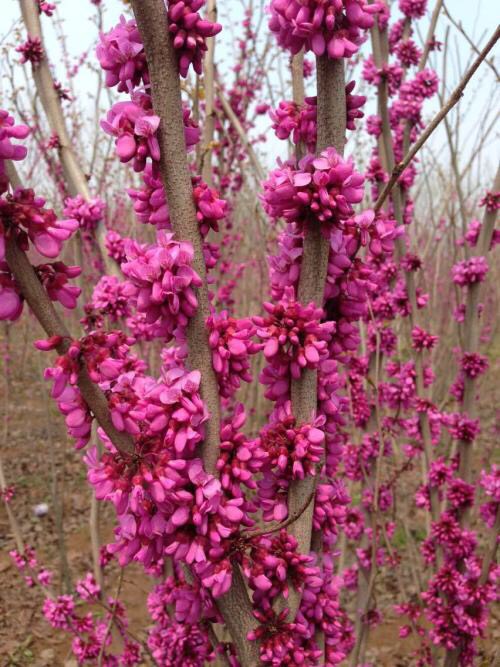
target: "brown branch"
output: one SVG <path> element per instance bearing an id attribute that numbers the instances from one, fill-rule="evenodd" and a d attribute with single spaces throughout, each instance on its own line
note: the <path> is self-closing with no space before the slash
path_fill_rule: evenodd
<path id="1" fill-rule="evenodd" d="M 209 314 L 209 305 L 205 265 L 192 189 L 191 176 L 184 156 L 186 152 L 182 111 L 182 105 L 177 60 L 167 26 L 167 17 L 163 0 L 132 0 L 133 10 L 144 45 L 152 86 L 151 90 L 154 110 L 161 120 L 158 135 L 161 154 L 160 169 L 168 203 L 172 226 L 178 238 L 190 242 L 194 250 L 193 267 L 202 279 L 202 286 L 198 291 L 198 308 L 187 329 L 187 340 L 191 367 L 201 371 L 201 394 L 209 409 L 210 417 L 206 426 L 206 435 L 202 450 L 202 457 L 206 470 L 210 473 L 215 473 L 219 449 L 220 425 L 220 404 L 217 380 L 213 368 L 205 322 Z M 251 606 L 240 569 L 236 566 L 233 571 L 233 583 L 229 592 L 217 600 L 217 604 L 237 648 L 239 658 L 243 667 L 252 667 L 259 664 L 259 649 L 257 641 L 248 641 L 247 636 L 253 626 Z"/>
<path id="2" fill-rule="evenodd" d="M 464 325 L 464 338 L 462 352 L 477 352 L 479 348 L 480 318 L 478 310 L 482 291 L 483 284 L 479 282 L 468 286 L 467 290 L 465 320 Z M 487 211 L 484 215 L 483 221 L 475 252 L 475 256 L 486 255 L 490 247 L 497 217 L 497 211 Z M 476 399 L 475 380 L 467 377 L 464 380 L 464 390 L 461 411 L 470 418 L 474 418 L 477 411 Z M 460 440 L 459 445 L 460 461 L 459 474 L 462 479 L 469 482 L 471 475 L 471 467 L 472 443 Z M 500 192 L 500 169 L 499 167 L 493 185 L 493 192 Z"/>
<path id="3" fill-rule="evenodd" d="M 216 115 L 215 110 L 214 87 L 214 67 L 215 45 L 215 37 L 210 37 L 206 39 L 207 45 L 207 52 L 204 59 L 203 70 L 204 74 L 203 78 L 203 82 L 205 105 L 205 121 L 203 130 L 202 141 L 201 174 L 203 181 L 212 187 L 213 183 L 212 162 L 213 141 L 215 130 Z M 216 0 L 208 0 L 207 5 L 207 20 L 215 22 L 217 18 L 217 11 Z"/>
<path id="4" fill-rule="evenodd" d="M 309 496 L 305 504 L 294 513 L 289 516 L 285 521 L 279 523 L 271 524 L 261 530 L 249 531 L 243 534 L 243 537 L 251 539 L 276 532 L 287 527 L 293 523 L 305 512 L 315 495 L 315 490 L 309 495 Z"/>
<path id="5" fill-rule="evenodd" d="M 416 155 L 443 119 L 460 100 L 467 85 L 472 77 L 500 37 L 500 27 L 497 27 L 491 38 L 481 52 L 479 56 L 473 63 L 451 95 L 447 102 L 436 115 L 406 154 L 402 161 L 395 165 L 392 171 L 391 177 L 384 187 L 375 204 L 374 209 L 376 211 L 380 210 L 386 199 L 396 184 L 399 177 Z"/>
<path id="6" fill-rule="evenodd" d="M 480 55 L 480 50 L 473 41 L 468 35 L 465 31 L 463 27 L 461 22 L 456 22 L 448 11 L 447 7 L 445 6 L 443 1 L 443 9 L 445 14 L 448 19 L 452 24 L 462 35 L 466 40 L 476 54 Z M 485 63 L 491 68 L 497 80 L 500 81 L 500 75 L 494 64 L 493 58 L 489 59 L 485 59 Z"/>
<path id="7" fill-rule="evenodd" d="M 483 560 L 483 564 L 481 576 L 479 582 L 480 585 L 484 585 L 488 580 L 491 566 L 495 561 L 499 545 L 499 541 L 498 539 L 500 531 L 500 505 L 497 509 L 495 521 L 493 528 L 492 528 L 486 554 Z"/>
<path id="8" fill-rule="evenodd" d="M 238 135 L 249 157 L 257 178 L 261 181 L 265 179 L 265 173 L 252 145 L 249 141 L 244 129 L 240 121 L 230 105 L 222 90 L 220 85 L 218 83 L 218 97 L 225 114 Z"/>
<path id="9" fill-rule="evenodd" d="M 443 0 L 437 0 L 432 14 L 424 46 L 420 60 L 418 64 L 418 70 L 421 71 L 424 69 L 430 52 L 430 46 L 433 39 L 437 23 L 441 9 L 443 5 Z"/>
<path id="10" fill-rule="evenodd" d="M 8 266 L 20 288 L 23 296 L 48 337 L 59 336 L 63 339 L 57 350 L 61 355 L 67 351 L 71 337 L 69 332 L 55 310 L 54 306 L 37 276 L 25 253 L 20 249 L 12 235 L 8 234 L 6 238 L 6 258 Z M 129 454 L 134 451 L 134 443 L 128 434 L 117 431 L 112 422 L 106 397 L 99 387 L 91 380 L 86 368 L 83 365 L 79 372 L 77 383 L 82 396 L 96 419 L 117 449 L 122 453 Z"/>
<path id="11" fill-rule="evenodd" d="M 51 72 L 43 39 L 43 35 L 37 3 L 33 0 L 19 0 L 24 23 L 29 36 L 39 38 L 44 49 L 44 57 L 40 63 L 32 64 L 32 74 L 37 92 L 40 98 L 51 130 L 58 136 L 59 144 L 58 151 L 69 194 L 73 197 L 79 194 L 86 200 L 90 200 L 90 193 L 86 176 L 75 153 L 67 128 L 60 100 L 54 85 L 54 80 Z M 96 238 L 107 273 L 114 275 L 120 275 L 119 267 L 108 257 L 105 245 L 105 228 L 101 222 L 96 231 Z"/>
<path id="12" fill-rule="evenodd" d="M 346 125 L 346 114 L 344 64 L 342 59 L 332 60 L 325 56 L 317 58 L 317 118 L 318 128 L 317 153 L 332 145 L 342 156 L 344 149 Z M 323 237 L 318 223 L 307 228 L 305 234 L 301 270 L 298 289 L 298 299 L 305 304 L 312 302 L 322 306 L 327 272 L 329 249 L 329 240 Z M 310 422 L 317 409 L 317 370 L 304 369 L 299 380 L 292 380 L 291 391 L 292 411 L 298 425 Z M 317 482 L 317 476 L 291 482 L 288 497 L 288 510 L 291 515 L 295 515 L 306 503 L 311 494 L 315 493 Z M 312 525 L 314 503 L 310 503 L 307 508 L 291 526 L 289 532 L 297 539 L 299 552 L 309 553 L 311 547 Z M 293 619 L 300 604 L 301 594 L 292 587 L 289 598 L 289 608 Z"/>
<path id="13" fill-rule="evenodd" d="M 144 45 L 152 84 L 152 95 L 154 111 L 161 119 L 158 135 L 161 153 L 160 170 L 168 204 L 172 227 L 178 239 L 190 242 L 194 251 L 193 267 L 203 282 L 197 293 L 198 307 L 187 328 L 187 337 L 190 366 L 202 372 L 201 394 L 210 412 L 202 453 L 206 471 L 214 474 L 219 453 L 220 421 L 220 405 L 217 379 L 213 368 L 205 321 L 210 314 L 205 264 L 201 237 L 197 220 L 190 173 L 185 158 L 186 150 L 182 112 L 181 94 L 176 56 L 167 27 L 167 20 L 164 2 L 157 0 L 133 0 L 132 5 Z"/>

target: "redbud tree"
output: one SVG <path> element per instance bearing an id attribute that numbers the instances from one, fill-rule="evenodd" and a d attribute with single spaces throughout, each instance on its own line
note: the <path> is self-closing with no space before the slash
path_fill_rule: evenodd
<path id="1" fill-rule="evenodd" d="M 446 9 L 439 0 L 429 9 L 426 0 L 271 0 L 257 24 L 252 3 L 246 9 L 231 81 L 216 67 L 215 48 L 224 26 L 217 22 L 215 0 L 134 0 L 115 26 L 103 25 L 102 3 L 94 0 L 100 30 L 95 51 L 81 57 L 92 62 L 109 101 L 92 146 L 89 133 L 82 148 L 75 138 L 71 91 L 55 79 L 41 24 L 56 19 L 57 5 L 39 0 L 19 0 L 24 29 L 16 48 L 30 82 L 34 112 L 0 110 L 0 320 L 15 323 L 29 309 L 46 335 L 34 343 L 46 366 L 44 374 L 97 501 L 114 507 L 114 539 L 99 550 L 93 531 L 94 568 L 60 596 L 52 573 L 20 533 L 15 514 L 15 487 L 0 476 L 2 495 L 17 544 L 11 554 L 27 585 L 44 591 L 43 613 L 50 626 L 68 635 L 78 665 L 274 665 L 366 665 L 371 633 L 388 612 L 378 603 L 377 588 L 383 572 L 396 571 L 399 591 L 391 603 L 400 619 L 400 638 L 413 637 L 413 665 L 474 665 L 494 600 L 500 500 L 500 468 L 474 465 L 474 442 L 480 434 L 478 382 L 490 365 L 480 346 L 487 339 L 488 300 L 484 287 L 491 273 L 500 178 L 484 175 L 473 201 L 464 196 L 456 148 L 452 155 L 462 234 L 454 240 L 451 266 L 426 262 L 422 245 L 439 243 L 448 224 L 416 228 L 418 183 L 432 176 L 418 157 L 423 146 L 441 122 L 450 131 L 449 115 L 479 67 L 484 67 L 499 36 L 498 28 L 473 58 L 454 91 L 447 95 L 428 59 L 441 51 L 435 28 Z M 123 570 L 137 562 L 151 580 L 145 626 L 132 632 L 121 597 L 104 594 L 110 569 Z M 434 285 L 455 302 L 446 318 L 456 344 L 442 343 L 455 377 L 435 392 L 441 325 L 432 311 Z M 278 96 L 264 66 L 267 50 L 288 62 L 291 82 Z M 275 135 L 271 169 L 263 168 L 256 133 L 264 126 Z M 39 158 L 51 182 L 49 202 L 39 194 L 29 152 Z M 439 97 L 439 111 L 428 121 L 425 110 L 430 99 Z M 407 526 L 410 515 L 424 533 L 418 541 Z M 91 168 L 101 161 L 101 177 L 81 166 L 91 153 Z M 428 13 L 428 34 L 420 39 L 422 20 Z M 112 156 L 98 152 L 106 139 Z M 403 547 L 397 537 L 406 528 L 407 541 Z"/>

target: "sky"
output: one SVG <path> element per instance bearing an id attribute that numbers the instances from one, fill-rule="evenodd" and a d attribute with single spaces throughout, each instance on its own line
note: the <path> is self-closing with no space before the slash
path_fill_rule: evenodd
<path id="1" fill-rule="evenodd" d="M 90 49 L 95 38 L 96 30 L 91 18 L 95 13 L 95 6 L 88 0 L 59 0 L 57 4 L 68 39 L 68 50 L 75 61 L 83 51 Z M 480 46 L 485 43 L 500 18 L 500 4 L 495 0 L 447 0 L 446 6 L 457 22 L 461 22 L 474 42 Z M 467 90 L 462 104 L 468 108 L 468 115 L 462 130 L 463 143 L 462 152 L 470 151 L 477 128 L 480 124 L 486 107 L 499 102 L 498 89 L 496 98 L 492 97 L 492 89 L 496 79 L 492 70 L 484 64 Z M 0 47 L 15 40 L 15 29 L 21 28 L 19 2 L 15 0 L 0 0 L 2 10 L 0 14 Z M 450 28 L 451 59 L 449 67 L 451 82 L 448 93 L 460 78 L 456 59 L 461 59 L 460 72 L 466 68 L 472 49 L 454 27 Z M 218 0 L 219 21 L 232 29 L 240 22 L 243 14 L 241 0 Z M 60 50 L 54 30 L 53 19 L 42 17 L 46 43 L 51 54 L 51 60 L 59 74 L 58 78 L 64 79 L 64 70 L 59 56 Z M 120 15 L 131 11 L 122 0 L 103 0 L 104 12 L 104 29 L 107 30 L 117 22 Z M 95 87 L 95 75 L 87 68 L 83 68 L 75 81 L 79 97 L 84 100 Z M 217 59 L 229 67 L 233 54 L 231 39 L 231 30 L 226 30 L 225 38 L 218 38 Z M 440 128 L 430 142 L 437 153 L 442 154 L 441 147 L 445 146 L 444 128 Z M 486 151 L 487 157 L 493 162 L 498 152 L 499 145 L 498 140 L 491 142 Z M 450 25 L 447 19 L 442 16 L 438 25 L 437 38 L 443 40 L 446 27 Z M 430 120 L 439 107 L 438 100 L 433 100 L 426 109 L 426 120 Z M 5 88 L 4 71 L 0 66 L 0 102 Z M 422 35 L 426 34 L 428 18 L 421 21 Z M 266 150 L 269 158 L 269 151 L 274 154 L 274 137 Z M 500 51 L 498 44 L 494 51 L 498 69 Z M 262 130 L 268 129 L 269 125 L 264 118 Z M 15 61 L 15 55 L 9 50 L 10 59 Z M 429 0 L 429 7 L 433 8 L 434 0 Z"/>

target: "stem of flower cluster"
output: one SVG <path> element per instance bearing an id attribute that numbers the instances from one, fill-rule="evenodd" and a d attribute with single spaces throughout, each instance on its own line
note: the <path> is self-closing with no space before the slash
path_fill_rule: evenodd
<path id="1" fill-rule="evenodd" d="M 33 64 L 32 73 L 34 82 L 52 132 L 58 136 L 59 154 L 64 175 L 70 196 L 80 195 L 86 200 L 90 200 L 90 193 L 87 178 L 74 151 L 66 125 L 60 100 L 54 85 L 54 81 L 46 54 L 38 6 L 36 0 L 20 0 L 20 6 L 25 26 L 29 36 L 39 38 L 44 49 L 44 56 L 41 62 Z M 105 244 L 105 229 L 104 224 L 99 224 L 96 230 L 96 238 L 107 274 L 120 275 L 119 267 L 108 256 Z"/>
<path id="2" fill-rule="evenodd" d="M 317 153 L 332 145 L 341 156 L 344 151 L 346 124 L 346 110 L 344 64 L 342 59 L 334 60 L 322 56 L 317 58 Z M 322 235 L 320 227 L 312 225 L 305 230 L 304 246 L 297 299 L 304 304 L 313 302 L 322 306 L 327 272 L 329 249 L 329 239 Z M 304 369 L 299 380 L 292 380 L 291 393 L 292 409 L 297 425 L 312 422 L 317 408 L 317 370 Z M 309 553 L 311 546 L 312 524 L 315 503 L 311 503 L 295 522 L 289 527 L 289 532 L 297 539 L 299 552 Z M 306 503 L 307 499 L 316 488 L 317 476 L 291 481 L 288 499 L 288 512 L 293 514 Z M 288 605 L 293 619 L 300 604 L 300 593 L 292 589 L 289 596 Z"/>
<path id="3" fill-rule="evenodd" d="M 187 161 L 180 158 L 186 151 L 183 126 L 181 93 L 177 61 L 168 27 L 164 0 L 132 0 L 133 10 L 144 45 L 151 81 L 151 90 L 154 110 L 161 120 L 158 132 L 161 156 L 160 170 L 168 204 L 171 222 L 178 239 L 190 242 L 194 250 L 193 267 L 202 280 L 202 286 L 198 291 L 198 310 L 191 319 L 187 331 L 187 340 L 190 366 L 201 371 L 201 393 L 210 413 L 202 450 L 202 457 L 206 471 L 214 475 L 219 454 L 220 422 L 220 403 L 217 379 L 213 368 L 205 321 L 209 314 L 209 304 L 204 257 Z M 233 568 L 233 581 L 230 591 L 217 600 L 217 604 L 238 651 L 239 660 L 244 667 L 252 667 L 259 664 L 259 650 L 257 642 L 248 641 L 247 636 L 252 628 L 251 606 L 239 567 L 235 564 Z"/>

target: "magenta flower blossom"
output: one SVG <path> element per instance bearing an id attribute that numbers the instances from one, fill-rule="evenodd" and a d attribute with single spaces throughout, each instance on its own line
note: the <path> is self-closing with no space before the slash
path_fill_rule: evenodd
<path id="1" fill-rule="evenodd" d="M 395 51 L 402 65 L 407 68 L 418 65 L 422 53 L 420 48 L 415 43 L 412 39 L 408 39 L 399 42 L 396 46 Z"/>
<path id="2" fill-rule="evenodd" d="M 24 299 L 18 286 L 6 262 L 0 260 L 0 320 L 5 320 L 14 321 L 18 319 L 22 313 Z M 0 235 L 0 241 L 3 239 Z"/>
<path id="3" fill-rule="evenodd" d="M 492 212 L 500 209 L 500 192 L 487 192 L 480 202 L 480 206 L 486 207 L 487 211 Z"/>
<path id="4" fill-rule="evenodd" d="M 471 379 L 475 379 L 486 372 L 489 366 L 489 363 L 487 357 L 478 353 L 464 352 L 460 361 L 460 365 L 461 369 L 466 376 Z"/>
<path id="5" fill-rule="evenodd" d="M 168 621 L 152 628 L 148 636 L 148 646 L 157 664 L 172 665 L 172 667 L 201 667 L 214 658 L 212 646 L 209 638 L 207 629 L 201 625 L 193 625 Z"/>
<path id="6" fill-rule="evenodd" d="M 399 8 L 406 17 L 415 19 L 422 18 L 425 14 L 427 7 L 427 0 L 399 0 Z"/>
<path id="7" fill-rule="evenodd" d="M 101 121 L 101 127 L 106 133 L 116 137 L 116 152 L 121 162 L 126 163 L 133 159 L 133 167 L 136 172 L 144 171 L 148 157 L 154 162 L 158 162 L 160 158 L 160 150 L 156 133 L 161 119 L 152 112 L 150 95 L 142 94 L 131 101 L 115 103 L 107 115 L 107 119 Z"/>
<path id="8" fill-rule="evenodd" d="M 149 76 L 143 44 L 135 20 L 127 21 L 122 15 L 118 24 L 107 33 L 99 35 L 100 41 L 96 48 L 96 54 L 102 69 L 106 72 L 106 86 L 111 87 L 118 85 L 118 92 L 129 92 L 129 86 L 133 88 L 142 84 L 149 85 Z"/>
<path id="9" fill-rule="evenodd" d="M 269 112 L 276 135 L 280 139 L 287 139 L 291 136 L 294 144 L 303 143 L 309 152 L 314 153 L 316 146 L 317 122 L 316 97 L 307 97 L 301 109 L 295 102 L 282 101 L 276 110 Z M 355 130 L 355 120 L 363 117 L 364 113 L 360 110 L 366 101 L 366 97 L 352 94 L 355 86 L 355 81 L 351 81 L 346 87 L 346 127 L 350 130 Z"/>
<path id="10" fill-rule="evenodd" d="M 293 378 L 299 378 L 303 368 L 317 368 L 320 361 L 327 356 L 327 345 L 335 326 L 334 322 L 320 322 L 324 315 L 323 310 L 312 303 L 304 306 L 295 300 L 293 288 L 286 288 L 283 300 L 277 304 L 264 303 L 264 309 L 270 314 L 266 317 L 254 317 L 253 321 L 257 326 L 257 334 L 264 342 L 264 355 L 272 367 L 284 370 L 285 376 L 289 372 Z"/>
<path id="11" fill-rule="evenodd" d="M 445 425 L 454 439 L 461 440 L 467 442 L 472 443 L 479 434 L 480 430 L 479 420 L 475 419 L 469 419 L 466 415 L 459 413 L 453 413 L 443 416 L 442 420 Z"/>
<path id="12" fill-rule="evenodd" d="M 45 55 L 41 40 L 39 37 L 32 37 L 28 35 L 27 41 L 15 48 L 21 55 L 21 63 L 23 64 L 29 62 L 35 67 L 37 67 L 41 63 L 45 56 Z"/>
<path id="13" fill-rule="evenodd" d="M 167 201 L 163 185 L 160 179 L 153 176 L 151 168 L 148 164 L 144 173 L 144 185 L 140 190 L 131 189 L 127 191 L 130 197 L 134 202 L 134 209 L 138 219 L 141 223 L 155 225 L 159 230 L 164 229 L 171 230 L 171 226 Z M 217 190 L 210 188 L 198 177 L 193 177 L 193 194 L 197 210 L 197 217 L 202 235 L 205 237 L 210 229 L 218 231 L 218 224 L 220 220 L 224 219 L 227 213 L 227 202 L 219 197 Z"/>
<path id="14" fill-rule="evenodd" d="M 238 404 L 234 412 L 234 417 L 222 426 L 221 433 L 220 453 L 217 463 L 222 488 L 233 497 L 241 497 L 243 493 L 241 487 L 243 485 L 250 489 L 256 489 L 257 485 L 253 475 L 261 470 L 265 455 L 258 445 L 258 441 L 247 438 L 241 429 L 245 422 L 246 417 L 243 405 Z"/>
<path id="15" fill-rule="evenodd" d="M 126 261 L 126 247 L 128 239 L 121 237 L 119 233 L 113 230 L 109 230 L 106 234 L 105 240 L 105 244 L 108 256 L 115 260 L 120 265 Z"/>
<path id="16" fill-rule="evenodd" d="M 77 286 L 68 284 L 68 281 L 77 277 L 81 274 L 81 268 L 78 266 L 67 266 L 62 262 L 56 262 L 52 263 L 39 265 L 34 269 L 52 301 L 57 301 L 66 308 L 73 309 L 76 307 L 78 298 L 81 293 L 81 288 Z"/>
<path id="17" fill-rule="evenodd" d="M 412 347 L 417 350 L 422 351 L 425 349 L 430 350 L 435 347 L 439 339 L 439 336 L 434 336 L 417 326 L 415 326 L 412 330 L 411 334 L 412 338 Z"/>
<path id="18" fill-rule="evenodd" d="M 44 0 L 37 0 L 38 4 L 39 13 L 42 14 L 43 12 L 46 16 L 51 17 L 56 8 L 56 5 L 52 3 L 47 2 Z"/>
<path id="19" fill-rule="evenodd" d="M 83 600 L 93 600 L 91 599 L 99 597 L 101 590 L 99 585 L 97 584 L 93 575 L 89 573 L 87 573 L 84 578 L 76 582 L 75 588 L 79 595 Z"/>
<path id="20" fill-rule="evenodd" d="M 137 298 L 137 307 L 140 312 L 145 312 L 149 323 L 160 321 L 165 337 L 169 340 L 183 330 L 194 313 L 198 304 L 194 288 L 202 285 L 198 275 L 191 267 L 193 256 L 193 250 L 189 243 L 173 241 L 173 234 L 159 233 L 157 245 L 128 247 L 128 261 L 122 264 L 122 270 L 130 281 L 130 296 Z"/>
<path id="21" fill-rule="evenodd" d="M 272 126 L 277 137 L 282 140 L 288 139 L 291 136 L 295 145 L 302 143 L 306 146 L 308 151 L 314 152 L 316 145 L 316 136 L 317 132 L 316 119 L 316 98 L 306 98 L 304 105 L 301 109 L 296 103 L 289 101 L 281 101 L 276 109 L 269 112 L 269 116 L 273 122 Z"/>
<path id="22" fill-rule="evenodd" d="M 389 95 L 395 95 L 399 90 L 402 83 L 404 71 L 402 67 L 396 63 L 392 63 L 386 64 L 380 69 L 377 68 L 374 61 L 373 56 L 369 56 L 363 61 L 362 75 L 364 80 L 374 85 L 380 85 L 383 79 L 387 80 Z"/>
<path id="23" fill-rule="evenodd" d="M 272 172 L 268 180 L 264 182 L 263 203 L 267 213 L 274 221 L 282 217 L 288 222 L 295 222 L 301 226 L 308 224 L 321 224 L 325 229 L 348 218 L 353 214 L 352 205 L 361 201 L 363 196 L 363 177 L 354 171 L 352 160 L 343 160 L 333 148 L 328 148 L 317 157 L 308 155 L 299 162 L 298 169 L 289 162 Z"/>
<path id="24" fill-rule="evenodd" d="M 115 322 L 131 314 L 131 308 L 130 297 L 128 293 L 130 289 L 127 283 L 119 281 L 116 276 L 104 275 L 99 281 L 94 288 L 91 299 L 91 305 L 95 311 L 98 311 L 100 315 L 105 315 L 109 317 L 111 322 Z"/>
<path id="25" fill-rule="evenodd" d="M 489 268 L 487 261 L 483 256 L 474 256 L 467 260 L 463 260 L 459 262 L 452 267 L 452 274 L 453 282 L 462 287 L 473 285 L 484 281 Z"/>
<path id="26" fill-rule="evenodd" d="M 46 599 L 43 605 L 43 612 L 45 617 L 52 627 L 59 629 L 70 630 L 72 618 L 74 613 L 75 607 L 73 596 L 69 595 L 62 595 L 55 599 L 47 598 Z"/>
<path id="27" fill-rule="evenodd" d="M 249 318 L 240 320 L 228 316 L 227 311 L 223 311 L 219 314 L 213 313 L 207 320 L 207 327 L 209 331 L 209 344 L 212 350 L 212 363 L 218 379 L 221 396 L 228 398 L 234 394 L 241 385 L 241 381 L 251 382 L 252 378 L 250 370 L 250 357 L 262 348 L 251 340 L 255 332 L 255 327 Z"/>
<path id="28" fill-rule="evenodd" d="M 68 198 L 64 202 L 65 206 L 62 213 L 69 218 L 77 220 L 81 229 L 87 232 L 92 232 L 103 218 L 106 205 L 99 197 L 93 198 L 87 201 L 80 195 L 75 196 L 77 197 Z"/>
<path id="29" fill-rule="evenodd" d="M 320 56 L 327 53 L 330 58 L 350 57 L 356 52 L 365 38 L 364 32 L 374 24 L 374 15 L 382 9 L 379 3 L 370 4 L 363 0 L 271 0 L 270 8 L 271 18 L 269 22 L 269 30 L 276 33 L 279 45 L 295 54 L 303 48 L 307 51 L 313 51 L 315 55 Z"/>
<path id="30" fill-rule="evenodd" d="M 315 530 L 321 531 L 325 544 L 331 546 L 336 543 L 340 531 L 347 519 L 348 506 L 351 500 L 345 488 L 341 482 L 337 482 L 319 483 L 316 491 L 313 520 L 313 526 Z"/>
<path id="31" fill-rule="evenodd" d="M 317 417 L 312 424 L 302 424 L 297 427 L 295 418 L 291 412 L 291 405 L 289 400 L 284 406 L 278 409 L 271 424 L 262 429 L 257 443 L 259 452 L 262 449 L 262 468 L 267 472 L 272 470 L 277 474 L 289 479 L 303 479 L 307 475 L 316 475 L 316 467 L 319 463 L 323 454 L 325 435 L 322 429 L 325 421 L 325 417 Z"/>
<path id="32" fill-rule="evenodd" d="M 0 195 L 7 189 L 7 179 L 5 171 L 5 160 L 12 160 L 16 161 L 23 160 L 27 154 L 27 147 L 12 143 L 11 139 L 25 139 L 28 135 L 30 131 L 26 125 L 15 125 L 15 119 L 6 111 L 0 108 Z"/>
<path id="33" fill-rule="evenodd" d="M 207 49 L 206 38 L 215 36 L 222 30 L 222 26 L 202 18 L 198 12 L 205 4 L 205 0 L 168 0 L 168 14 L 169 30 L 173 38 L 173 47 L 178 53 L 179 72 L 182 77 L 186 78 L 190 64 L 198 75 L 202 75 L 202 60 L 204 53 Z"/>
<path id="34" fill-rule="evenodd" d="M 73 219 L 58 220 L 53 210 L 44 208 L 46 202 L 43 198 L 35 196 L 33 190 L 25 190 L 17 188 L 14 193 L 0 200 L 0 237 L 3 230 L 2 228 L 7 222 L 15 228 L 18 241 L 26 251 L 28 238 L 32 241 L 37 251 L 46 257 L 53 258 L 57 257 L 61 252 L 63 243 L 78 229 L 78 221 Z"/>

